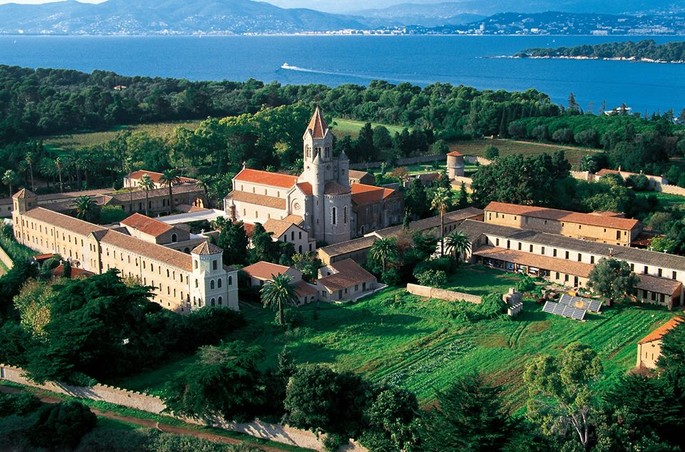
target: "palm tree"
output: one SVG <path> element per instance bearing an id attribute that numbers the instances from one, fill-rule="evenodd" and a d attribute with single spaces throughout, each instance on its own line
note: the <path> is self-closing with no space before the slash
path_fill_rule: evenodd
<path id="1" fill-rule="evenodd" d="M 297 302 L 297 297 L 292 280 L 289 275 L 283 274 L 272 276 L 272 280 L 266 283 L 260 290 L 261 299 L 264 307 L 270 306 L 278 310 L 279 325 L 284 325 L 284 306 L 287 304 L 295 305 Z"/>
<path id="2" fill-rule="evenodd" d="M 59 179 L 60 189 L 61 194 L 63 191 L 63 181 L 62 177 L 63 163 L 61 158 L 57 157 L 54 161 L 55 167 L 57 171 Z"/>
<path id="3" fill-rule="evenodd" d="M 431 209 L 439 211 L 440 217 L 440 252 L 441 256 L 444 256 L 444 216 L 451 203 L 451 191 L 444 187 L 439 187 L 434 190 L 431 201 Z"/>
<path id="4" fill-rule="evenodd" d="M 8 186 L 9 188 L 9 196 L 11 197 L 13 194 L 13 186 L 17 179 L 17 175 L 15 171 L 10 169 L 9 169 L 4 172 L 4 173 L 2 177 L 2 182 L 3 184 Z"/>
<path id="5" fill-rule="evenodd" d="M 471 244 L 467 236 L 463 232 L 454 230 L 456 231 L 453 231 L 445 237 L 445 245 L 450 251 L 452 258 L 456 260 L 456 262 L 460 262 L 461 258 L 467 251 L 471 249 Z"/>
<path id="6" fill-rule="evenodd" d="M 399 258 L 399 254 L 396 238 L 381 238 L 374 241 L 369 251 L 369 256 L 371 259 L 381 263 L 383 273 L 387 270 L 388 263 L 395 262 Z"/>
<path id="7" fill-rule="evenodd" d="M 149 216 L 149 191 L 155 188 L 155 184 L 152 179 L 148 173 L 144 173 L 141 178 L 138 184 L 140 188 L 145 191 L 145 212 L 146 216 Z"/>
<path id="8" fill-rule="evenodd" d="M 173 200 L 172 185 L 180 183 L 181 180 L 177 169 L 169 169 L 165 170 L 160 178 L 160 183 L 168 187 L 168 196 L 169 214 L 171 214 L 174 208 L 173 204 Z"/>
<path id="9" fill-rule="evenodd" d="M 77 218 L 88 221 L 91 221 L 97 211 L 97 205 L 93 197 L 86 195 L 76 197 L 72 203 L 72 207 L 76 210 L 76 214 Z"/>
<path id="10" fill-rule="evenodd" d="M 31 191 L 35 191 L 34 177 L 33 170 L 33 165 L 35 162 L 35 157 L 33 153 L 34 152 L 27 152 L 25 156 L 25 161 L 29 168 L 30 177 L 31 185 Z"/>

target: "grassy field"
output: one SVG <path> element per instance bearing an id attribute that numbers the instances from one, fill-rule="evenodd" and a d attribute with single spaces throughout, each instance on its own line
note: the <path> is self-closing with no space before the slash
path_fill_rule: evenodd
<path id="1" fill-rule="evenodd" d="M 585 323 L 544 314 L 535 302 L 526 301 L 524 313 L 515 320 L 505 318 L 469 323 L 461 320 L 454 304 L 411 296 L 403 289 L 388 289 L 355 304 L 341 305 L 318 303 L 298 308 L 304 325 L 286 333 L 273 324 L 275 313 L 256 304 L 242 304 L 242 311 L 248 321 L 248 326 L 233 337 L 263 346 L 267 353 L 267 365 L 274 366 L 278 352 L 286 345 L 292 352 L 298 363 L 324 363 L 333 365 L 336 369 L 360 372 L 374 382 L 387 381 L 402 385 L 415 392 L 424 404 L 434 399 L 436 389 L 445 389 L 456 375 L 481 371 L 492 381 L 505 386 L 505 392 L 513 410 L 523 406 L 526 395 L 521 383 L 522 370 L 532 357 L 541 353 L 556 354 L 571 342 L 578 341 L 591 345 L 600 355 L 604 363 L 606 378 L 599 385 L 607 387 L 635 364 L 636 343 L 651 330 L 671 317 L 672 313 L 651 307 L 633 306 L 608 309 L 600 315 L 589 315 Z M 518 280 L 518 276 L 480 267 L 461 271 L 452 280 L 452 287 L 462 291 L 481 295 L 492 291 L 504 291 Z M 186 359 L 161 370 L 119 383 L 127 387 L 159 393 L 161 387 L 182 365 L 192 365 L 192 359 Z"/>
<path id="2" fill-rule="evenodd" d="M 566 158 L 570 162 L 574 169 L 578 169 L 581 158 L 585 155 L 599 152 L 599 150 L 590 149 L 551 144 L 535 143 L 503 139 L 481 139 L 477 140 L 450 142 L 450 151 L 456 150 L 466 155 L 485 156 L 486 149 L 490 146 L 494 146 L 498 148 L 500 152 L 500 156 L 504 156 L 516 154 L 535 155 L 546 153 L 551 154 L 559 150 L 564 150 Z"/>
<path id="3" fill-rule="evenodd" d="M 121 132 L 126 130 L 135 131 L 143 131 L 155 137 L 164 137 L 172 135 L 176 127 L 184 127 L 193 130 L 198 127 L 201 121 L 187 121 L 185 122 L 176 122 L 136 125 L 130 126 L 122 126 L 116 129 L 108 131 L 72 134 L 49 137 L 44 140 L 45 145 L 56 150 L 74 150 L 101 145 L 115 138 Z"/>
<path id="4" fill-rule="evenodd" d="M 685 197 L 683 196 L 673 194 L 669 194 L 661 192 L 639 192 L 635 194 L 639 197 L 646 198 L 653 194 L 659 201 L 660 206 L 671 209 L 677 209 L 681 210 L 685 208 Z"/>
<path id="5" fill-rule="evenodd" d="M 357 121 L 346 119 L 336 117 L 330 125 L 333 131 L 338 138 L 347 135 L 351 136 L 353 139 L 357 138 L 360 129 L 364 126 L 365 122 L 363 121 Z M 376 123 L 372 123 L 372 127 L 376 127 L 382 125 L 387 128 L 391 136 L 402 131 L 403 127 L 385 124 Z"/>

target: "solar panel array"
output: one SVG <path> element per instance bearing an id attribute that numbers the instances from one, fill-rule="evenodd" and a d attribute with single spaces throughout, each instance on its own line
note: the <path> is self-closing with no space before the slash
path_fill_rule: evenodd
<path id="1" fill-rule="evenodd" d="M 584 320 L 587 310 L 583 309 L 579 309 L 565 304 L 547 301 L 543 307 L 543 311 L 552 314 L 560 316 L 577 320 Z"/>
<path id="2" fill-rule="evenodd" d="M 583 309 L 592 312 L 596 313 L 600 311 L 602 305 L 602 301 L 586 298 L 581 297 L 577 297 L 566 294 L 562 294 L 560 298 L 559 303 L 579 309 Z"/>

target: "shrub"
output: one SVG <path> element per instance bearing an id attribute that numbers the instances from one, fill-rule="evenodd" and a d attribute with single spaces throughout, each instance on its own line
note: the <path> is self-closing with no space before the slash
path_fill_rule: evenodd
<path id="1" fill-rule="evenodd" d="M 501 294 L 497 293 L 492 293 L 483 297 L 480 305 L 478 305 L 478 314 L 483 318 L 493 318 L 504 312 L 505 305 L 502 299 Z"/>
<path id="2" fill-rule="evenodd" d="M 430 269 L 415 275 L 416 279 L 421 285 L 433 287 L 444 287 L 447 282 L 447 277 L 445 272 L 441 270 L 430 270 Z"/>
<path id="3" fill-rule="evenodd" d="M 533 291 L 536 287 L 534 280 L 529 275 L 524 275 L 521 279 L 516 285 L 516 290 L 521 293 Z"/>
<path id="4" fill-rule="evenodd" d="M 500 152 L 498 148 L 494 146 L 488 146 L 485 152 L 485 158 L 492 160 L 496 159 L 500 154 Z"/>
<path id="5" fill-rule="evenodd" d="M 42 404 L 36 396 L 30 393 L 22 392 L 23 393 L 12 394 L 0 393 L 0 417 L 3 417 L 15 414 L 23 416 L 37 410 Z"/>
<path id="6" fill-rule="evenodd" d="M 34 446 L 50 448 L 70 447 L 75 449 L 83 436 L 94 428 L 97 422 L 97 418 L 87 406 L 75 401 L 67 401 L 51 406 L 46 406 L 41 412 L 37 421 L 28 431 L 29 440 Z"/>

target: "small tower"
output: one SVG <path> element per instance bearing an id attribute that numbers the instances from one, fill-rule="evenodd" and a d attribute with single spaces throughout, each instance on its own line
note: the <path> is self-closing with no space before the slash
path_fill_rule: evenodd
<path id="1" fill-rule="evenodd" d="M 12 213 L 14 234 L 16 239 L 19 243 L 25 244 L 25 236 L 22 225 L 21 217 L 30 210 L 38 206 L 38 198 L 36 194 L 27 189 L 23 189 L 13 195 L 13 204 Z"/>
<path id="2" fill-rule="evenodd" d="M 447 171 L 448 179 L 451 180 L 455 179 L 455 177 L 464 177 L 464 155 L 456 151 L 454 151 L 447 154 Z"/>
<path id="3" fill-rule="evenodd" d="M 192 261 L 191 302 L 191 311 L 206 306 L 229 307 L 238 310 L 237 295 L 237 278 L 234 271 L 228 272 L 224 269 L 222 260 L 223 250 L 217 246 L 204 242 L 196 247 L 191 251 Z"/>

